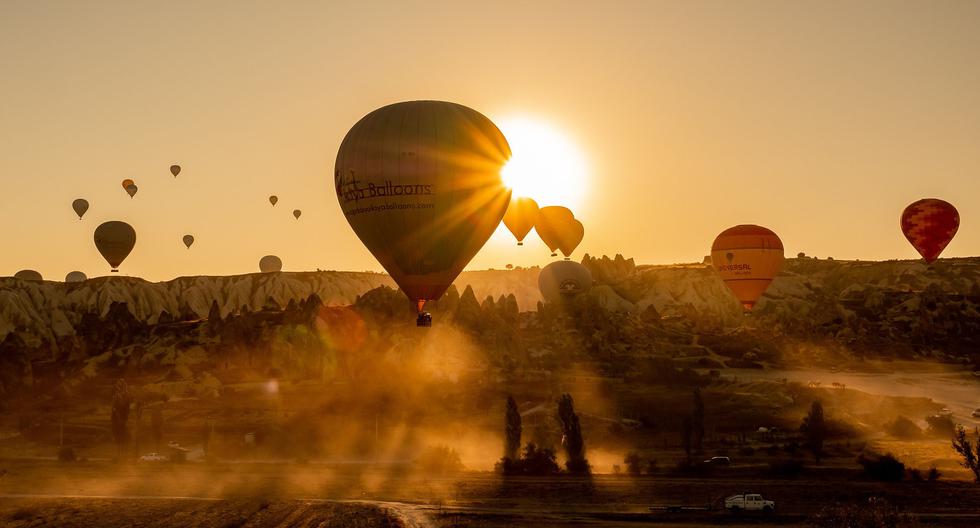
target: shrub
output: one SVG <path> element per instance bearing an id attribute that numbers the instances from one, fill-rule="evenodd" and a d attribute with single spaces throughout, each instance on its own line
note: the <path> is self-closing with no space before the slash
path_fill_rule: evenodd
<path id="1" fill-rule="evenodd" d="M 890 453 L 883 455 L 871 454 L 867 455 L 863 454 L 859 456 L 858 461 L 863 467 L 866 476 L 875 480 L 891 482 L 901 481 L 905 475 L 905 465 Z"/>
<path id="2" fill-rule="evenodd" d="M 914 439 L 922 437 L 922 430 L 911 420 L 903 416 L 897 416 L 894 421 L 886 425 L 886 430 L 892 437 L 903 439 Z"/>
<path id="3" fill-rule="evenodd" d="M 933 466 L 929 470 L 927 474 L 927 479 L 929 482 L 933 482 L 937 481 L 941 478 L 942 474 L 937 468 Z"/>
<path id="4" fill-rule="evenodd" d="M 625 456 L 623 461 L 626 466 L 628 474 L 633 477 L 640 476 L 642 472 L 642 459 L 637 452 L 630 452 Z"/>
<path id="5" fill-rule="evenodd" d="M 444 474 L 457 472 L 463 469 L 459 454 L 455 449 L 442 445 L 431 446 L 423 450 L 415 460 L 415 465 L 420 469 L 431 474 Z"/>
<path id="6" fill-rule="evenodd" d="M 947 415 L 934 415 L 926 418 L 926 421 L 928 425 L 928 432 L 931 436 L 945 438 L 953 437 L 956 429 L 951 417 Z"/>
<path id="7" fill-rule="evenodd" d="M 811 526 L 818 528 L 911 528 L 920 526 L 915 517 L 890 505 L 883 499 L 871 497 L 866 504 L 833 505 L 824 508 L 808 521 Z"/>
<path id="8" fill-rule="evenodd" d="M 58 449 L 58 461 L 66 463 L 76 462 L 77 458 L 73 448 L 65 446 Z"/>
<path id="9" fill-rule="evenodd" d="M 776 477 L 791 478 L 795 478 L 803 472 L 804 468 L 803 462 L 795 459 L 787 459 L 770 462 L 769 465 L 769 474 Z"/>

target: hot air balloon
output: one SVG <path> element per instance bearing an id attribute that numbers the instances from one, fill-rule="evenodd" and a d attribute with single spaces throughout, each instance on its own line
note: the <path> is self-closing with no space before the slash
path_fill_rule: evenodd
<path id="1" fill-rule="evenodd" d="M 80 220 L 89 208 L 89 203 L 84 199 L 80 198 L 72 201 L 72 207 L 74 211 L 78 216 Z"/>
<path id="2" fill-rule="evenodd" d="M 134 180 L 130 179 L 126 178 L 128 179 L 124 179 L 121 183 L 122 187 L 124 190 L 131 185 L 135 184 Z"/>
<path id="3" fill-rule="evenodd" d="M 591 289 L 593 281 L 592 274 L 588 268 L 580 263 L 568 260 L 554 261 L 543 268 L 538 276 L 538 286 L 543 298 L 548 302 L 556 303 L 563 299 L 567 299 L 586 292 Z"/>
<path id="4" fill-rule="evenodd" d="M 175 178 L 177 177 L 181 170 L 181 167 L 178 165 L 171 165 L 170 167 L 170 171 Z"/>
<path id="5" fill-rule="evenodd" d="M 343 212 L 354 231 L 418 309 L 418 326 L 431 326 L 431 317 L 423 311 L 425 301 L 438 299 L 487 240 L 499 224 L 510 201 L 510 191 L 501 183 L 500 170 L 510 156 L 510 149 L 505 138 L 490 120 L 475 110 L 453 103 L 437 101 L 413 101 L 393 104 L 371 112 L 352 127 L 342 142 L 335 165 L 335 189 Z"/>
<path id="6" fill-rule="evenodd" d="M 559 239 L 559 250 L 563 253 L 565 260 L 569 260 L 570 255 L 578 246 L 584 238 L 584 225 L 579 221 L 574 219 L 571 223 L 567 225 L 567 228 L 562 230 Z"/>
<path id="7" fill-rule="evenodd" d="M 67 274 L 65 278 L 65 283 L 78 283 L 83 282 L 87 280 L 87 276 L 83 272 L 77 271 L 72 271 Z"/>
<path id="8" fill-rule="evenodd" d="M 28 270 L 22 270 L 15 273 L 14 277 L 21 280 L 28 281 L 36 281 L 38 282 L 43 281 L 43 277 L 38 271 L 32 270 L 26 269 Z"/>
<path id="9" fill-rule="evenodd" d="M 268 201 L 273 205 L 271 206 L 275 206 L 278 201 L 278 197 L 275 195 L 270 195 Z"/>
<path id="10" fill-rule="evenodd" d="M 508 229 L 514 236 L 517 240 L 517 245 L 523 245 L 523 240 L 534 226 L 537 220 L 539 209 L 538 205 L 533 199 L 525 197 L 518 197 L 511 201 L 503 218 L 503 222 Z"/>
<path id="11" fill-rule="evenodd" d="M 784 259 L 782 242 L 776 234 L 767 228 L 755 225 L 738 225 L 724 231 L 715 238 L 711 250 L 711 261 L 725 283 L 729 287 L 746 310 L 750 310 L 781 269 Z"/>
<path id="12" fill-rule="evenodd" d="M 94 234 L 95 245 L 100 253 L 111 266 L 111 272 L 118 272 L 118 268 L 135 246 L 136 238 L 135 230 L 129 224 L 119 221 L 108 221 L 97 227 Z"/>
<path id="13" fill-rule="evenodd" d="M 295 209 L 292 214 L 297 219 L 299 219 L 302 213 L 302 211 L 298 209 Z"/>
<path id="14" fill-rule="evenodd" d="M 566 232 L 575 220 L 572 212 L 567 208 L 559 206 L 549 206 L 540 209 L 535 226 L 535 230 L 541 239 L 549 248 L 552 252 L 552 256 L 557 256 L 556 252 L 562 244 L 563 238 L 569 238 Z"/>
<path id="15" fill-rule="evenodd" d="M 126 187 L 126 191 L 128 195 L 132 198 L 137 193 L 138 189 L 138 188 L 135 184 L 131 184 Z"/>
<path id="16" fill-rule="evenodd" d="M 939 199 L 930 198 L 918 200 L 906 207 L 901 216 L 901 228 L 905 236 L 928 264 L 935 261 L 955 235 L 959 226 L 959 214 L 955 207 L 949 203 Z"/>
<path id="17" fill-rule="evenodd" d="M 279 272 L 282 268 L 282 262 L 279 257 L 272 255 L 268 255 L 260 258 L 259 265 L 260 271 L 264 273 L 269 272 Z"/>
<path id="18" fill-rule="evenodd" d="M 184 235 L 182 239 L 185 246 L 189 249 L 194 242 L 194 238 L 193 236 L 188 234 L 189 235 Z"/>

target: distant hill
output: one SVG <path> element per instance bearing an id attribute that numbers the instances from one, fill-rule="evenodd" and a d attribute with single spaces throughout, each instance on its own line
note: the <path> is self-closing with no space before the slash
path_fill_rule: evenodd
<path id="1" fill-rule="evenodd" d="M 582 262 L 591 269 L 596 283 L 590 295 L 577 301 L 572 319 L 556 316 L 551 309 L 539 315 L 538 268 L 465 272 L 445 300 L 435 303 L 437 325 L 456 326 L 472 334 L 475 343 L 486 349 L 489 362 L 510 353 L 540 358 L 557 353 L 602 357 L 614 372 L 642 353 L 701 361 L 703 367 L 773 365 L 825 360 L 835 354 L 869 356 L 911 356 L 924 354 L 948 361 L 980 364 L 980 258 L 942 260 L 929 267 L 917 261 L 858 262 L 792 258 L 750 317 L 743 317 L 741 307 L 708 265 L 639 266 L 622 256 L 596 258 L 586 255 Z M 285 358 L 308 365 L 294 347 L 312 350 L 302 338 L 295 346 L 293 328 L 314 328 L 322 318 L 319 306 L 351 306 L 370 321 L 391 319 L 373 332 L 391 333 L 395 343 L 415 330 L 408 303 L 385 274 L 344 272 L 306 272 L 213 277 L 187 277 L 156 283 L 128 277 L 106 277 L 73 284 L 0 278 L 0 391 L 58 371 L 62 377 L 94 363 L 121 366 L 136 360 L 152 365 L 175 365 L 186 351 L 200 364 L 230 348 L 249 352 L 249 365 L 257 342 L 268 355 L 262 360 L 283 368 Z"/>

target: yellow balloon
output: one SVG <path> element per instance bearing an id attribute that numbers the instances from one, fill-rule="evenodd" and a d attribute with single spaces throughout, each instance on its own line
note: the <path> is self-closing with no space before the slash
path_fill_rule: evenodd
<path id="1" fill-rule="evenodd" d="M 566 232 L 571 224 L 575 221 L 573 213 L 568 208 L 560 206 L 548 206 L 540 209 L 535 227 L 536 232 L 542 240 L 552 251 L 552 256 L 557 256 L 556 252 L 563 244 L 563 239 L 568 237 Z"/>
<path id="2" fill-rule="evenodd" d="M 525 197 L 518 197 L 511 201 L 503 218 L 503 222 L 510 232 L 514 235 L 518 242 L 518 245 L 523 245 L 523 240 L 534 226 L 537 220 L 539 209 L 538 205 L 533 199 Z"/>

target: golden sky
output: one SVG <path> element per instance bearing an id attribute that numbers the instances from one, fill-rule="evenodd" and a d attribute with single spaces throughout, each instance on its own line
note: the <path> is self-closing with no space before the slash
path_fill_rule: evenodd
<path id="1" fill-rule="evenodd" d="M 109 271 L 92 243 L 92 231 L 102 220 L 126 220 L 138 230 L 138 244 L 121 271 L 159 281 L 182 275 L 252 273 L 263 254 L 279 254 L 286 270 L 380 269 L 346 223 L 334 193 L 332 174 L 337 149 L 347 130 L 367 112 L 388 103 L 414 99 L 440 99 L 466 104 L 497 121 L 529 119 L 557 130 L 580 151 L 586 177 L 583 199 L 573 207 L 587 234 L 576 255 L 622 253 L 644 264 L 700 261 L 718 232 L 737 223 L 759 223 L 779 233 L 789 254 L 875 259 L 917 257 L 898 229 L 903 206 L 923 196 L 947 199 L 961 211 L 960 231 L 943 256 L 980 255 L 980 2 L 527 2 L 64 2 L 8 0 L 0 4 L 0 214 L 4 227 L 0 276 L 29 267 L 56 281 L 75 268 L 96 277 Z M 519 248 L 499 231 L 469 267 L 544 264 L 551 259 L 538 242 Z M 69 207 L 76 197 L 89 199 L 92 208 L 80 222 Z M 140 191 L 131 201 L 118 183 L 134 178 Z M 185 232 L 198 239 L 190 251 L 180 241 Z M 174 162 L 184 167 L 176 180 L 167 169 Z M 266 200 L 271 193 L 281 198 L 275 209 Z M 289 214 L 295 207 L 304 210 L 299 222 Z"/>

